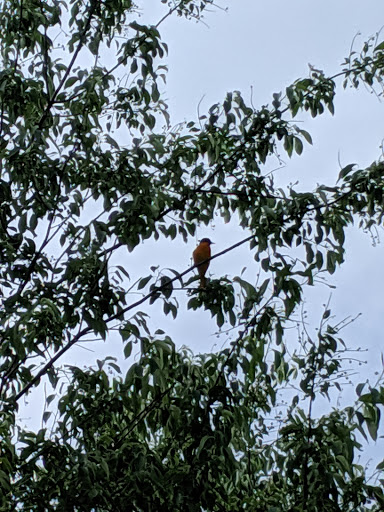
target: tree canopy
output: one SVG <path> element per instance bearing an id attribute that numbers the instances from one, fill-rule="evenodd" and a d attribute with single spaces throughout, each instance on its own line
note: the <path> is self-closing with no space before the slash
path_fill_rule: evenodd
<path id="1" fill-rule="evenodd" d="M 382 377 L 374 386 L 359 384 L 355 402 L 325 414 L 314 414 L 314 400 L 339 387 L 347 346 L 341 337 L 342 323 L 333 320 L 329 307 L 322 310 L 315 339 L 303 325 L 292 351 L 287 332 L 304 299 L 306 288 L 316 285 L 316 277 L 333 274 L 344 261 L 346 229 L 354 222 L 366 230 L 383 224 L 384 163 L 377 161 L 363 170 L 351 163 L 341 170 L 336 184 L 324 184 L 304 193 L 292 187 L 287 191 L 277 188 L 267 165 L 277 154 L 300 155 L 312 142 L 310 133 L 294 123 L 297 116 L 308 111 L 314 119 L 329 110 L 333 115 L 336 87 L 381 87 L 384 73 L 384 43 L 370 38 L 359 54 L 351 53 L 335 77 L 313 68 L 308 78 L 298 79 L 264 106 L 252 106 L 235 90 L 194 120 L 172 127 L 164 97 L 166 43 L 161 39 L 161 25 L 166 17 L 199 19 L 212 0 L 168 1 L 169 12 L 156 26 L 139 24 L 138 6 L 130 0 L 4 0 L 0 20 L 0 135 L 1 175 L 0 246 L 1 324 L 0 367 L 0 510 L 131 511 L 341 511 L 384 510 L 382 460 L 372 476 L 355 459 L 369 437 L 377 439 L 384 394 Z M 129 257 L 139 246 L 163 238 L 194 242 L 199 223 L 208 225 L 216 217 L 239 224 L 245 236 L 214 255 L 215 259 L 245 243 L 260 268 L 258 281 L 248 282 L 242 275 L 210 279 L 206 288 L 199 288 L 195 268 L 151 268 L 151 274 L 135 281 L 130 276 Z M 164 331 L 151 329 L 150 316 L 157 306 L 177 320 L 179 309 L 208 310 L 219 328 L 229 328 L 231 339 L 223 348 L 197 356 L 187 349 L 176 350 L 174 341 Z M 89 368 L 61 368 L 62 357 L 87 338 L 109 339 L 118 332 L 130 367 L 122 372 L 121 363 L 110 357 Z M 21 401 L 30 393 L 39 393 L 49 383 L 42 428 L 36 432 L 22 427 L 17 415 Z M 276 397 L 290 387 L 289 404 L 282 408 Z"/>

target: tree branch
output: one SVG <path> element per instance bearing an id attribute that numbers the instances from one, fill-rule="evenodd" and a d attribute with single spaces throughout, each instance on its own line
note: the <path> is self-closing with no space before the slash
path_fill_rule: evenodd
<path id="1" fill-rule="evenodd" d="M 58 86 L 54 92 L 47 105 L 47 106 L 38 123 L 38 129 L 42 129 L 44 122 L 47 117 L 49 112 L 53 105 L 57 96 L 61 90 L 64 85 L 71 70 L 84 44 L 85 35 L 88 31 L 91 24 L 92 19 L 97 3 L 96 1 L 92 1 L 91 4 L 88 17 L 86 21 L 85 26 L 81 35 L 80 36 L 79 41 L 71 60 Z"/>
<path id="2" fill-rule="evenodd" d="M 119 318 L 129 311 L 135 308 L 145 302 L 160 291 L 185 275 L 191 272 L 201 264 L 214 259 L 234 249 L 255 238 L 255 235 L 251 235 L 222 251 L 216 254 L 204 261 L 187 269 L 177 276 L 168 280 L 168 281 L 161 286 L 157 287 L 146 295 L 141 299 L 131 304 L 118 313 L 111 316 L 104 323 L 109 323 Z M 55 362 L 61 357 L 85 335 L 92 331 L 92 327 L 85 327 L 60 350 L 51 358 L 28 384 L 16 395 L 14 399 L 16 402 L 30 390 L 40 378 L 46 374 L 48 370 L 52 368 Z"/>

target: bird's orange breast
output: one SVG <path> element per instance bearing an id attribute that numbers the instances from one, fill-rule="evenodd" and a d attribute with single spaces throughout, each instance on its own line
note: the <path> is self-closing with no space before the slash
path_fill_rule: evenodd
<path id="1" fill-rule="evenodd" d="M 211 251 L 209 243 L 203 242 L 199 244 L 199 245 L 193 252 L 193 259 L 195 264 L 196 264 L 200 263 L 207 259 L 211 257 Z"/>

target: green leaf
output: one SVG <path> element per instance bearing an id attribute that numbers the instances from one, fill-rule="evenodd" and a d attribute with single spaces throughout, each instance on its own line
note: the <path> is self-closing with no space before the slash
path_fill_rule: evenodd
<path id="1" fill-rule="evenodd" d="M 381 51 L 379 50 L 384 50 L 384 42 L 381 43 L 374 48 L 374 52 Z"/>
<path id="2" fill-rule="evenodd" d="M 116 140 L 112 138 L 109 134 L 106 134 L 104 135 L 105 141 L 108 145 L 109 144 L 115 149 L 119 150 L 120 148 L 120 147 Z"/>
<path id="3" fill-rule="evenodd" d="M 51 411 L 45 411 L 43 414 L 43 419 L 42 417 L 43 423 L 46 423 L 49 419 L 51 417 L 52 413 Z"/>
<path id="4" fill-rule="evenodd" d="M 294 144 L 296 153 L 299 155 L 301 155 L 303 150 L 303 144 L 301 140 L 297 137 L 295 137 L 294 140 Z"/>
<path id="5" fill-rule="evenodd" d="M 311 135 L 305 130 L 301 129 L 300 128 L 300 133 L 305 139 L 308 143 L 312 145 L 313 143 Z"/>
<path id="6" fill-rule="evenodd" d="M 46 399 L 46 401 L 47 407 L 57 396 L 55 394 L 53 394 L 49 395 Z"/>
<path id="7" fill-rule="evenodd" d="M 344 179 L 348 174 L 352 171 L 356 164 L 349 164 L 340 171 L 338 178 L 338 180 Z"/>
<path id="8" fill-rule="evenodd" d="M 356 390 L 356 394 L 360 397 L 361 394 L 363 390 L 366 385 L 366 383 L 361 383 L 357 385 Z"/>
<path id="9" fill-rule="evenodd" d="M 65 83 L 65 88 L 69 88 L 73 86 L 79 79 L 77 76 L 73 76 L 69 78 L 68 78 Z"/>
<path id="10" fill-rule="evenodd" d="M 105 478 L 108 480 L 110 478 L 110 474 L 108 465 L 105 459 L 103 458 L 101 458 L 100 463 L 103 470 L 105 474 Z"/>
<path id="11" fill-rule="evenodd" d="M 206 448 L 205 447 L 208 442 L 209 441 L 211 440 L 211 436 L 207 435 L 202 438 L 198 447 L 196 451 L 196 457 L 199 458 L 201 453 L 206 452 Z"/>
<path id="12" fill-rule="evenodd" d="M 143 289 L 153 277 L 154 276 L 150 275 L 146 277 L 141 279 L 138 284 L 138 290 Z"/>
<path id="13" fill-rule="evenodd" d="M 136 72 L 138 68 L 137 59 L 133 59 L 131 64 L 130 71 L 132 74 L 136 73 Z"/>
<path id="14" fill-rule="evenodd" d="M 128 341 L 130 342 L 125 343 L 124 350 L 124 355 L 126 359 L 131 355 L 132 351 L 132 341 Z"/>

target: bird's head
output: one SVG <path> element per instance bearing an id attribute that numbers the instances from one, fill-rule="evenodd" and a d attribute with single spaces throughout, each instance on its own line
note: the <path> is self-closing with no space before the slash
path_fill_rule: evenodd
<path id="1" fill-rule="evenodd" d="M 213 242 L 208 238 L 204 238 L 202 239 L 201 239 L 200 243 L 206 243 L 210 245 L 215 243 Z"/>

